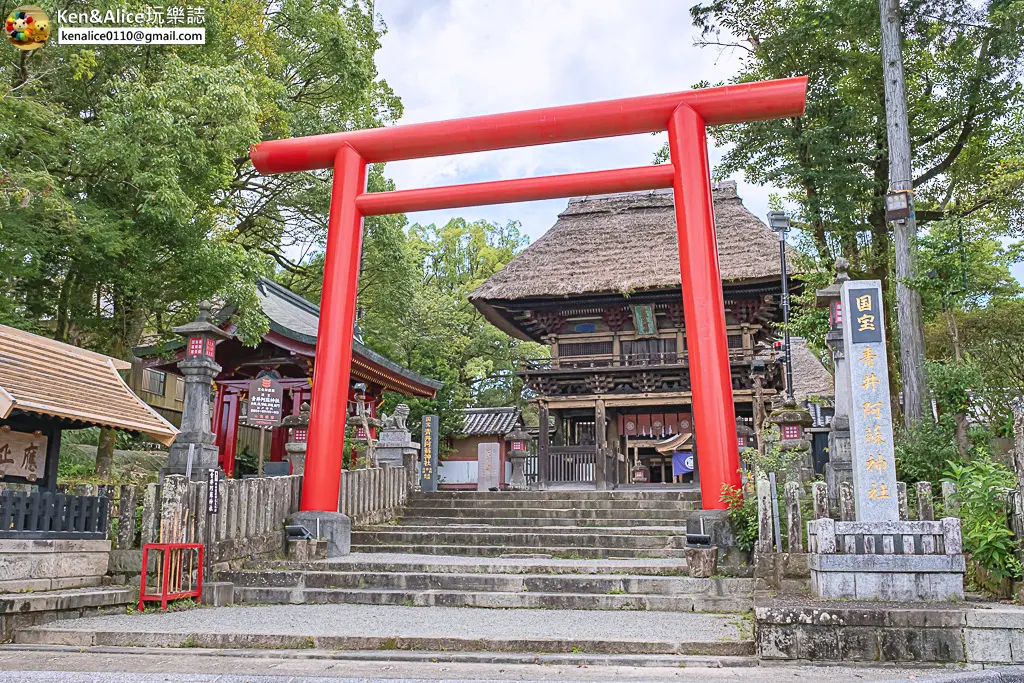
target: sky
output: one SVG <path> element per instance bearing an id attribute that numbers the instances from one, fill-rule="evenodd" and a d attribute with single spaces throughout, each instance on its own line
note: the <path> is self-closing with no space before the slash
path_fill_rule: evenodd
<path id="1" fill-rule="evenodd" d="M 704 79 L 714 83 L 730 79 L 739 69 L 737 53 L 693 44 L 697 34 L 688 15 L 692 1 L 674 0 L 376 0 L 376 11 L 388 28 L 377 56 L 378 71 L 404 102 L 403 124 L 684 90 Z M 647 165 L 666 138 L 662 133 L 389 163 L 385 171 L 403 189 Z M 533 242 L 552 226 L 567 200 L 554 200 L 407 214 L 410 222 L 442 224 L 454 216 L 500 222 L 517 219 Z M 771 187 L 748 185 L 738 176 L 740 195 L 749 209 L 764 221 Z M 711 149 L 712 165 L 719 159 L 722 150 Z"/>

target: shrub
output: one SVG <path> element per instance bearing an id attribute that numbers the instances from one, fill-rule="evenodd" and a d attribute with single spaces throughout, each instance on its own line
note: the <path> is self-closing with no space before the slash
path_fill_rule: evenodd
<path id="1" fill-rule="evenodd" d="M 728 516 L 737 546 L 747 552 L 751 552 L 758 537 L 758 517 L 757 502 L 755 496 L 745 497 L 742 488 L 730 488 L 727 484 L 723 484 L 721 500 L 727 504 Z"/>
<path id="2" fill-rule="evenodd" d="M 1021 577 L 1022 567 L 1016 555 L 1018 544 L 1007 522 L 1007 497 L 1015 485 L 1014 474 L 1007 468 L 985 456 L 963 464 L 951 462 L 945 479 L 956 485 L 959 499 L 964 551 L 970 558 L 971 562 L 997 582 Z"/>

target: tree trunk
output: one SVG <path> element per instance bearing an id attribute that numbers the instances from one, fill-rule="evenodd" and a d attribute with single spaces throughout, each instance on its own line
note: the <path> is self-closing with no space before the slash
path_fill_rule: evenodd
<path id="1" fill-rule="evenodd" d="M 101 427 L 100 432 L 97 450 L 95 472 L 98 477 L 106 478 L 110 478 L 113 468 L 113 459 L 116 440 L 116 430 L 108 427 Z"/>
<path id="2" fill-rule="evenodd" d="M 970 443 L 968 435 L 968 424 L 966 412 L 958 412 L 954 414 L 955 434 L 957 449 L 960 456 L 965 461 L 969 460 L 970 448 Z"/>
<path id="3" fill-rule="evenodd" d="M 916 275 L 916 224 L 912 194 L 907 194 L 911 212 L 907 220 L 895 222 L 895 261 L 897 312 L 900 342 L 900 366 L 902 383 L 904 424 L 908 427 L 922 418 L 927 397 L 925 385 L 923 327 L 921 298 L 911 285 Z M 912 167 L 901 46 L 902 34 L 899 0 L 880 0 L 883 75 L 884 81 L 889 157 L 889 182 L 893 190 L 911 191 L 913 187 Z"/>

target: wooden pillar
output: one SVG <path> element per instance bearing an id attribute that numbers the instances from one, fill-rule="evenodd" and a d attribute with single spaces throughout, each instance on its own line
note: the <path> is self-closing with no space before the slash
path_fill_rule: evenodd
<path id="1" fill-rule="evenodd" d="M 228 413 L 224 441 L 224 447 L 221 453 L 221 459 L 222 467 L 230 478 L 234 475 L 235 458 L 237 447 L 240 407 L 240 394 L 236 392 L 226 396 Z"/>
<path id="2" fill-rule="evenodd" d="M 538 462 L 537 470 L 538 476 L 538 487 L 541 489 L 547 489 L 549 478 L 549 447 L 550 443 L 549 416 L 548 404 L 544 401 L 539 401 Z"/>
<path id="3" fill-rule="evenodd" d="M 599 490 L 608 490 L 608 471 L 606 454 L 607 450 L 606 413 L 605 404 L 602 399 L 596 399 L 595 404 L 595 426 L 595 488 Z"/>

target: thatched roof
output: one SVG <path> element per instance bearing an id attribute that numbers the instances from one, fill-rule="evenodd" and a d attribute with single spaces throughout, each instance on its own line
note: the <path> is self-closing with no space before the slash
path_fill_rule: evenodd
<path id="1" fill-rule="evenodd" d="M 811 349 L 807 346 L 805 338 L 792 337 L 790 341 L 792 350 L 793 388 L 795 398 L 802 401 L 812 397 L 835 397 L 834 378 Z"/>
<path id="2" fill-rule="evenodd" d="M 681 284 L 676 226 L 672 190 L 573 198 L 550 230 L 474 291 L 468 298 L 479 307 L 485 301 L 556 297 L 605 292 L 632 292 L 640 290 L 678 288 Z M 746 209 L 738 196 L 735 182 L 715 183 L 713 194 L 722 282 L 755 281 L 780 277 L 778 238 L 766 225 Z"/>

